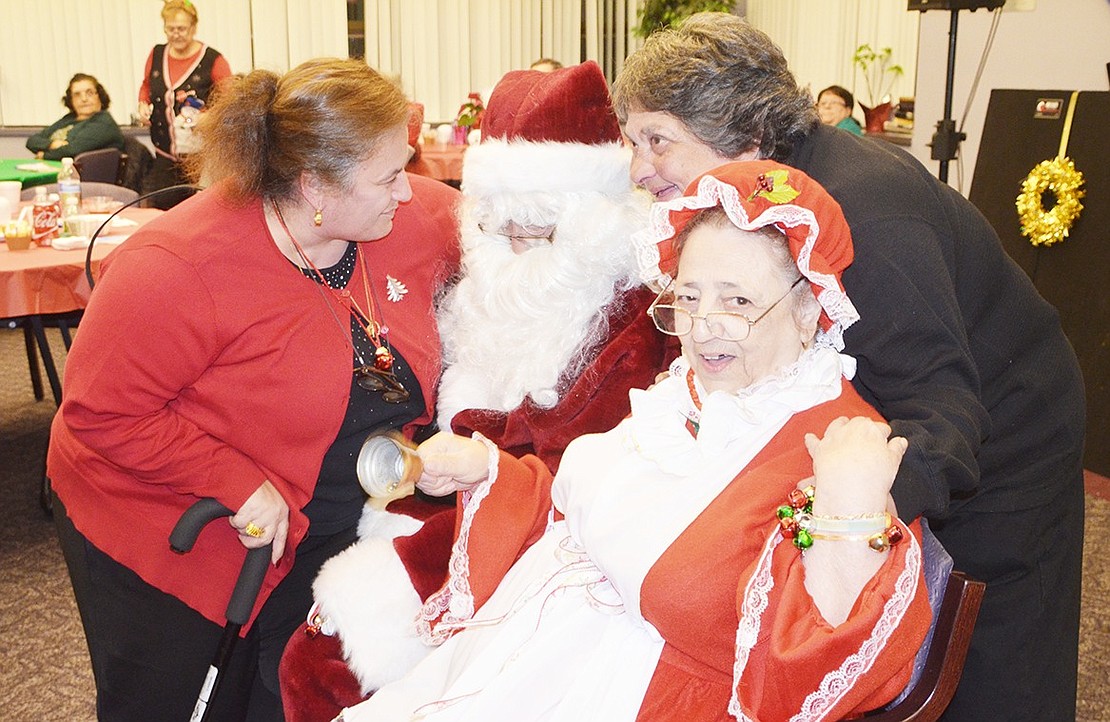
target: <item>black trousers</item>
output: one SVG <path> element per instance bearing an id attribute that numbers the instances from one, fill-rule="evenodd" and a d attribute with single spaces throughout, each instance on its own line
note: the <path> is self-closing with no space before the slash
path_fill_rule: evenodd
<path id="1" fill-rule="evenodd" d="M 1075 472 L 1075 480 L 1046 505 L 1012 511 L 959 514 L 945 523 L 929 522 L 954 559 L 956 568 L 988 583 L 960 683 L 953 701 L 941 719 L 947 722 L 981 722 L 988 719 L 1010 722 L 1073 722 L 1075 718 L 1084 521 L 1085 511 L 1081 468 Z"/>
<path id="2" fill-rule="evenodd" d="M 153 164 L 142 180 L 141 190 L 143 194 L 177 185 L 191 183 L 181 164 L 161 155 L 155 154 Z M 193 195 L 195 191 L 186 190 L 162 193 L 144 202 L 145 206 L 167 210 Z"/>
<path id="3" fill-rule="evenodd" d="M 224 630 L 178 600 L 146 583 L 138 575 L 100 551 L 74 528 L 61 501 L 55 497 L 54 516 L 89 648 L 97 692 L 97 718 L 103 722 L 188 721 Z M 324 537 L 307 537 L 298 549 L 293 570 L 272 593 L 247 635 L 239 640 L 219 679 L 219 687 L 205 718 L 212 722 L 280 722 L 283 718 L 277 670 L 287 640 L 304 620 L 311 603 L 311 584 L 323 562 L 354 542 L 355 529 Z"/>

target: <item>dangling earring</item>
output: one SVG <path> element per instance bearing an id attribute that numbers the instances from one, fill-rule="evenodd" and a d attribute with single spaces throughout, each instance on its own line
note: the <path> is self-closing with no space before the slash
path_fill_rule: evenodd
<path id="1" fill-rule="evenodd" d="M 313 220 L 314 225 L 317 227 L 321 226 L 323 220 L 322 209 L 317 208 L 314 215 Z"/>

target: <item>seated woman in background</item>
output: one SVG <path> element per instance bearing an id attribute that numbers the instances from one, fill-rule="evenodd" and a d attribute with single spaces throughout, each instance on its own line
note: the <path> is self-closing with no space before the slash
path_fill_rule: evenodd
<path id="1" fill-rule="evenodd" d="M 26 147 L 40 159 L 58 160 L 64 157 L 74 157 L 82 152 L 112 147 L 122 150 L 124 146 L 124 138 L 118 124 L 108 112 L 110 98 L 106 90 L 94 76 L 78 72 L 70 81 L 62 101 L 69 112 L 53 124 L 32 135 L 26 142 Z"/>
<path id="2" fill-rule="evenodd" d="M 823 124 L 834 126 L 857 135 L 863 135 L 860 123 L 852 116 L 854 105 L 854 98 L 851 92 L 840 86 L 835 85 L 822 90 L 818 96 L 817 105 L 818 116 Z"/>
<path id="3" fill-rule="evenodd" d="M 408 674 L 339 716 L 343 720 L 597 719 L 618 720 L 836 719 L 886 704 L 905 686 L 930 621 L 917 521 L 906 525 L 892 514 L 889 490 L 907 445 L 851 387 L 855 359 L 841 355 L 843 329 L 859 318 L 839 279 L 852 257 L 850 233 L 839 207 L 823 189 L 801 172 L 768 160 L 725 165 L 694 181 L 684 197 L 654 206 L 641 257 L 658 263 L 650 274 L 664 289 L 649 311 L 660 331 L 680 338 L 682 353 L 665 379 L 646 391 L 631 391 L 631 415 L 608 433 L 585 435 L 570 444 L 550 485 L 515 479 L 499 451 L 478 435 L 469 439 L 443 432 L 421 445 L 422 489 L 433 494 L 460 490 L 461 514 L 448 581 L 425 605 L 417 624 L 428 645 L 439 645 Z M 490 561 L 503 546 L 520 551 L 509 569 Z"/>

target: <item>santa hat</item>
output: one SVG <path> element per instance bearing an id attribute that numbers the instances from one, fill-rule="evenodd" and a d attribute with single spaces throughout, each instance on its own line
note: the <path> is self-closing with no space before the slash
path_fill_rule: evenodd
<path id="1" fill-rule="evenodd" d="M 479 196 L 500 193 L 595 191 L 609 194 L 627 192 L 630 186 L 628 174 L 631 153 L 621 145 L 619 124 L 613 111 L 605 78 L 596 62 L 589 61 L 548 73 L 532 70 L 513 71 L 506 74 L 493 90 L 483 116 L 481 143 L 468 149 L 464 159 L 462 189 L 466 194 Z"/>
<path id="2" fill-rule="evenodd" d="M 771 225 L 784 233 L 801 274 L 809 280 L 814 294 L 822 308 L 817 343 L 843 350 L 843 331 L 860 317 L 840 282 L 843 271 L 853 260 L 853 248 L 850 231 L 839 205 L 822 186 L 801 171 L 769 160 L 731 162 L 702 175 L 690 184 L 683 197 L 652 205 L 650 227 L 637 235 L 636 242 L 640 246 L 641 274 L 644 281 L 661 288 L 669 284 L 677 264 L 672 242 L 693 216 L 703 209 L 720 206 L 737 229 L 752 231 Z"/>

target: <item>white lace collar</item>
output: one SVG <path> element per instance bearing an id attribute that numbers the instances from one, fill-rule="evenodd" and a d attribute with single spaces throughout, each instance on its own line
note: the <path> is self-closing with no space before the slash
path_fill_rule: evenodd
<path id="1" fill-rule="evenodd" d="M 689 366 L 681 356 L 671 364 L 669 376 L 648 390 L 631 390 L 630 395 L 632 415 L 625 423 L 627 443 L 632 444 L 645 457 L 669 473 L 688 473 L 736 445 L 744 445 L 752 439 L 762 437 L 769 427 L 779 428 L 790 415 L 839 397 L 842 377 L 851 379 L 855 370 L 855 360 L 826 347 L 806 350 L 796 362 L 786 367 L 778 374 L 763 379 L 735 393 L 720 391 L 708 394 L 695 378 L 695 386 L 703 404 L 699 413 L 688 391 L 686 376 Z M 699 424 L 696 439 L 687 428 L 687 419 Z"/>

